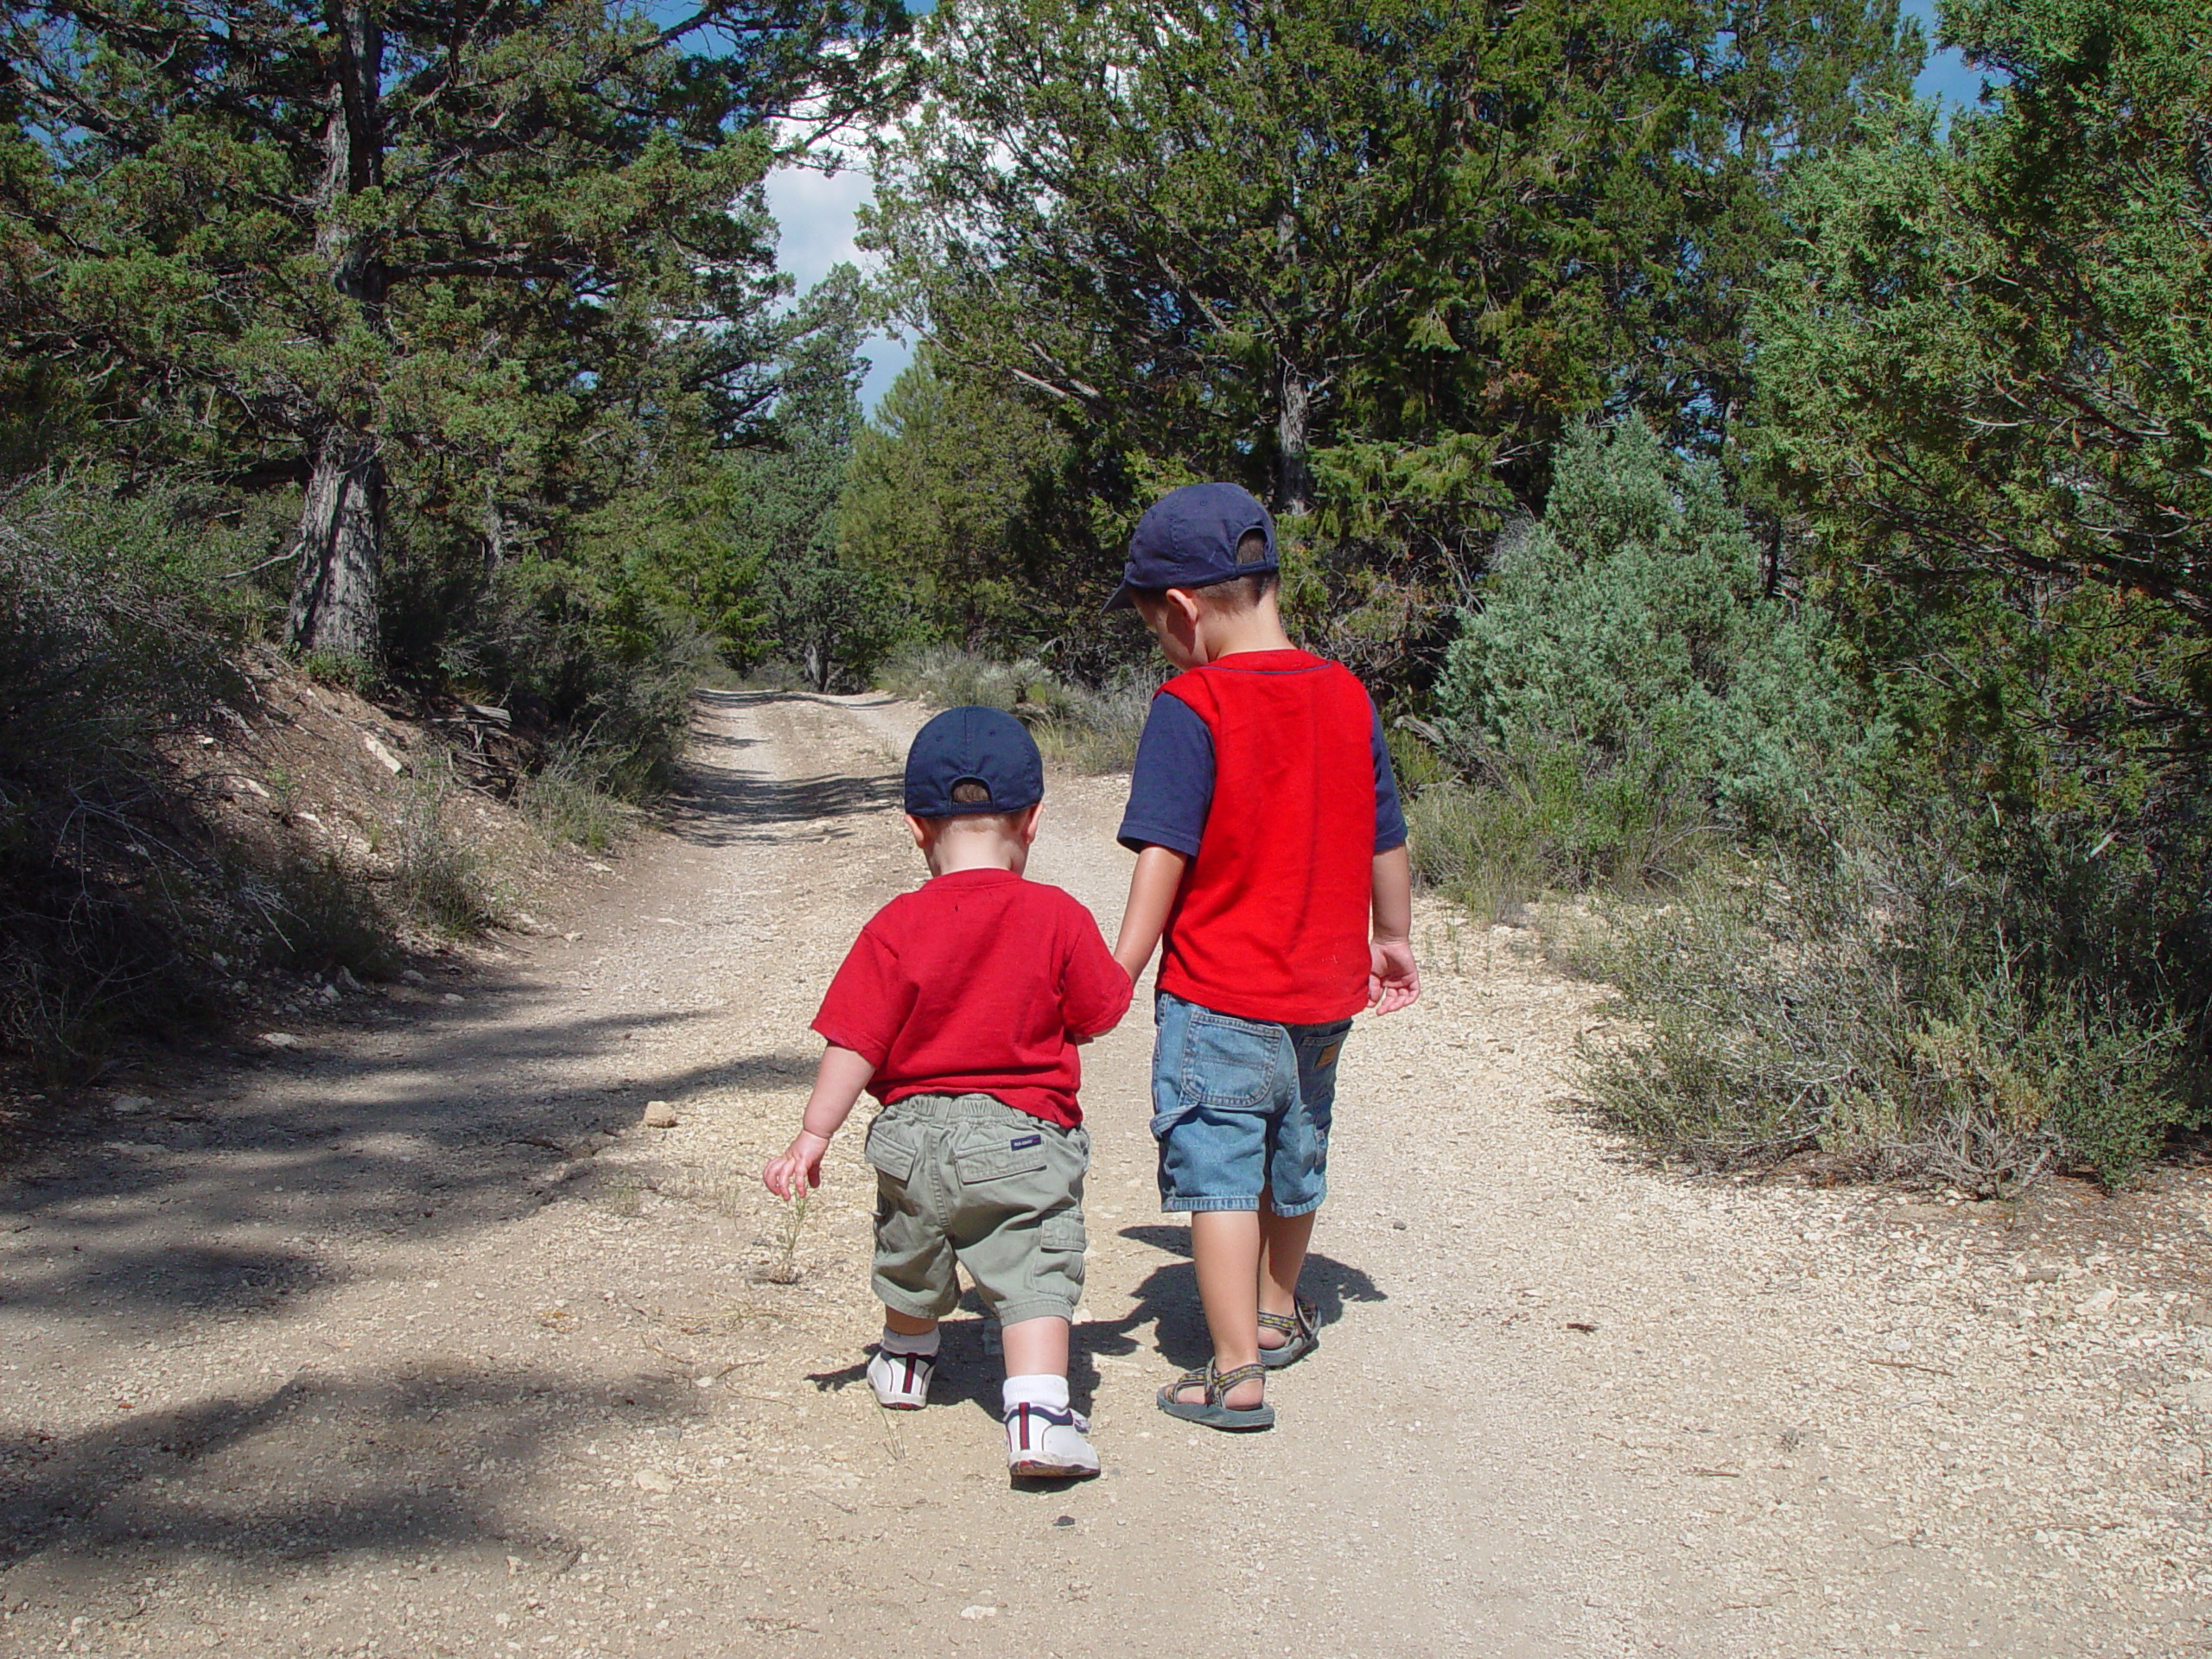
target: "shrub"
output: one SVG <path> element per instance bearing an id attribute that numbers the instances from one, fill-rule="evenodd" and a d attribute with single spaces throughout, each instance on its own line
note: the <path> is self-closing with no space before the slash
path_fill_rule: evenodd
<path id="1" fill-rule="evenodd" d="M 894 693 L 941 708 L 976 705 L 1011 711 L 1018 708 L 1042 714 L 1056 713 L 1068 708 L 1071 694 L 1046 669 L 1033 660 L 1007 662 L 951 646 L 912 647 L 889 658 L 876 673 L 876 683 Z"/>
<path id="2" fill-rule="evenodd" d="M 126 1030 L 157 1030 L 208 1005 L 198 959 L 221 919 L 212 850 L 185 788 L 162 757 L 162 741 L 192 727 L 238 685 L 231 653 L 251 622 L 250 609 L 212 579 L 215 565 L 237 550 L 190 522 L 188 503 L 172 496 L 115 500 L 101 479 L 42 480 L 0 498 L 0 1042 L 56 1077 L 87 1065 L 108 1039 Z"/>
<path id="3" fill-rule="evenodd" d="M 1065 683 L 1032 659 L 1007 663 L 952 647 L 931 646 L 906 650 L 888 661 L 876 677 L 883 689 L 941 708 L 978 704 L 1008 710 L 1026 719 L 1046 756 L 1078 771 L 1101 773 L 1126 770 L 1134 761 L 1137 742 L 1160 681 L 1157 674 L 1126 669 L 1096 688 Z"/>
<path id="4" fill-rule="evenodd" d="M 1119 671 L 1096 689 L 1077 686 L 1067 688 L 1065 707 L 1036 728 L 1040 743 L 1047 755 L 1076 771 L 1094 773 L 1124 772 L 1133 766 L 1137 747 L 1160 679 L 1156 672 L 1130 669 Z"/>
<path id="5" fill-rule="evenodd" d="M 444 768 L 425 762 L 419 769 L 401 813 L 394 848 L 393 895 L 420 922 L 446 934 L 458 936 L 471 932 L 495 918 L 497 911 L 488 860 L 450 826 L 447 807 L 453 785 Z"/>
<path id="6" fill-rule="evenodd" d="M 693 617 L 652 597 L 644 581 L 618 566 L 603 568 L 533 556 L 499 570 L 462 636 L 448 643 L 441 671 L 460 683 L 485 687 L 480 695 L 515 709 L 518 720 L 563 734 L 593 763 L 594 785 L 624 798 L 639 799 L 664 787 L 672 776 L 688 730 L 693 692 L 717 659 L 714 640 Z"/>
<path id="7" fill-rule="evenodd" d="M 622 807 L 601 782 L 613 769 L 607 756 L 595 753 L 587 745 L 570 741 L 555 745 L 537 768 L 524 777 L 515 795 L 516 804 L 550 842 L 572 844 L 594 852 L 605 851 L 621 837 L 626 825 Z"/>
<path id="8" fill-rule="evenodd" d="M 1431 864 L 1471 855 L 1497 861 L 1496 888 L 1532 880 L 1569 887 L 1636 886 L 1679 874 L 1706 823 L 1755 841 L 1793 831 L 1862 770 L 1883 735 L 1854 713 L 1817 620 L 1763 593 L 1758 561 L 1740 512 L 1727 505 L 1717 472 L 1672 458 L 1638 419 L 1611 433 L 1579 432 L 1563 446 L 1544 519 L 1507 538 L 1449 651 L 1437 690 L 1440 735 L 1474 797 L 1432 812 L 1433 828 L 1479 823 L 1466 855 L 1432 849 Z"/>
<path id="9" fill-rule="evenodd" d="M 2040 899 L 1974 868 L 1975 826 L 1954 822 L 1932 830 L 1924 818 L 1862 831 L 1823 850 L 1780 852 L 1756 867 L 1707 871 L 1662 908 L 1617 917 L 1580 964 L 1614 983 L 1643 1038 L 1587 1055 L 1586 1088 L 1604 1117 L 1662 1153 L 1708 1166 L 1765 1162 L 1816 1147 L 1839 1167 L 1874 1176 L 1938 1179 L 1984 1196 L 2015 1192 L 2053 1160 L 2085 1167 L 2113 1184 L 2161 1150 L 2173 1129 L 2195 1122 L 2184 1023 L 2064 971 L 2020 942 Z"/>
<path id="10" fill-rule="evenodd" d="M 309 859 L 280 868 L 270 879 L 245 878 L 238 891 L 277 948 L 277 965 L 302 971 L 326 972 L 340 968 L 365 976 L 381 976 L 393 966 L 397 957 L 388 923 L 374 904 L 359 874 L 331 858 Z"/>
<path id="11" fill-rule="evenodd" d="M 1529 755 L 1484 757 L 1475 781 L 1446 779 L 1418 788 L 1406 787 L 1409 846 L 1418 876 L 1491 920 L 1514 922 L 1523 906 L 1551 891 L 1640 893 L 1678 880 L 1698 864 L 1713 839 L 1700 803 L 1686 794 L 1655 788 L 1648 774 L 1592 767 L 1566 749 Z"/>

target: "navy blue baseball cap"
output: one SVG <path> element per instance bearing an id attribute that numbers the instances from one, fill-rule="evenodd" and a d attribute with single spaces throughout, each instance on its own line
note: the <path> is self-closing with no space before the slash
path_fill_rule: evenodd
<path id="1" fill-rule="evenodd" d="M 1268 512 L 1248 491 L 1231 483 L 1217 482 L 1185 486 L 1170 492 L 1143 513 L 1131 537 L 1122 583 L 1105 607 L 1109 611 L 1131 607 L 1136 592 L 1201 588 L 1245 575 L 1274 572 L 1279 568 L 1274 530 Z M 1266 537 L 1266 552 L 1262 561 L 1239 564 L 1235 555 L 1238 541 L 1255 529 Z"/>
<path id="2" fill-rule="evenodd" d="M 904 785 L 905 810 L 916 817 L 1018 812 L 1040 802 L 1044 792 L 1041 758 L 1033 739 L 1019 721 L 997 709 L 964 705 L 943 711 L 931 719 L 917 734 L 906 759 Z M 986 801 L 955 802 L 955 786 L 972 781 L 988 791 Z"/>

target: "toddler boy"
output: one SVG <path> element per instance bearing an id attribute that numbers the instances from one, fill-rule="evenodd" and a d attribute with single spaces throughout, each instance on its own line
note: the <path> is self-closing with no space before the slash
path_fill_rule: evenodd
<path id="1" fill-rule="evenodd" d="M 1363 686 L 1345 667 L 1295 649 L 1281 624 L 1274 527 L 1258 501 L 1233 484 L 1198 484 L 1171 492 L 1140 518 L 1111 609 L 1134 606 L 1179 673 L 1155 696 L 1140 744 L 1121 841 L 1139 854 L 1115 956 L 1135 980 L 1162 940 L 1153 1088 L 1163 1209 L 1191 1212 L 1192 1255 L 1215 1357 L 1159 1394 L 1167 1414 L 1224 1430 L 1267 1428 L 1275 1417 L 1263 1396 L 1265 1370 L 1291 1363 L 1318 1344 L 1314 1309 L 1297 1296 L 1298 1281 L 1324 1191 L 1337 1062 L 1353 1014 L 1366 1007 L 1388 1014 L 1417 999 L 1405 827 L 1376 714 Z"/>
<path id="2" fill-rule="evenodd" d="M 938 1322 L 958 1301 L 957 1262 L 1001 1322 L 1006 1370 L 1001 1402 L 1014 1475 L 1086 1478 L 1100 1471 L 1084 1418 L 1071 1411 L 1067 1379 L 1070 1323 L 1084 1283 L 1085 1236 L 1081 1200 L 1090 1149 L 1077 1102 L 1079 1045 L 1116 1025 L 1130 1001 L 1131 981 L 1108 951 L 1095 917 L 1065 892 L 1022 877 L 1043 798 L 1042 760 L 1020 723 L 995 709 L 969 706 L 940 712 L 918 732 L 906 760 L 906 819 L 932 879 L 889 903 L 868 923 L 833 980 L 812 1027 L 828 1043 L 797 1137 L 763 1172 L 767 1187 L 782 1198 L 819 1183 L 821 1158 L 864 1088 L 883 1103 L 865 1143 L 878 1179 L 873 1288 L 885 1306 L 885 1326 L 867 1377 L 884 1407 L 910 1410 L 924 1406 L 939 1344 Z"/>

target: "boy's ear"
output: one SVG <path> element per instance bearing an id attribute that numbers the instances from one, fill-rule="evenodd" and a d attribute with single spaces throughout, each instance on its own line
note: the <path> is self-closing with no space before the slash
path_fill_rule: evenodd
<path id="1" fill-rule="evenodd" d="M 934 836 L 935 831 L 933 821 L 922 818 L 910 813 L 902 814 L 917 848 L 926 853 Z"/>
<path id="2" fill-rule="evenodd" d="M 1025 847 L 1032 843 L 1037 833 L 1044 804 L 1040 801 L 1026 809 L 1015 827 L 1017 837 Z"/>

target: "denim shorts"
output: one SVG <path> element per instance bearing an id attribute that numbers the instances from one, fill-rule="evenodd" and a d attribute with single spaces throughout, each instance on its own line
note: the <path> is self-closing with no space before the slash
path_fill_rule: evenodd
<path id="1" fill-rule="evenodd" d="M 1159 1182 L 1165 1211 L 1255 1210 L 1264 1190 L 1272 1212 L 1284 1217 L 1310 1213 L 1323 1202 L 1337 1065 L 1351 1020 L 1317 1025 L 1287 1025 L 1226 1015 L 1163 991 L 1157 993 L 1152 1131 L 1160 1147 Z"/>

